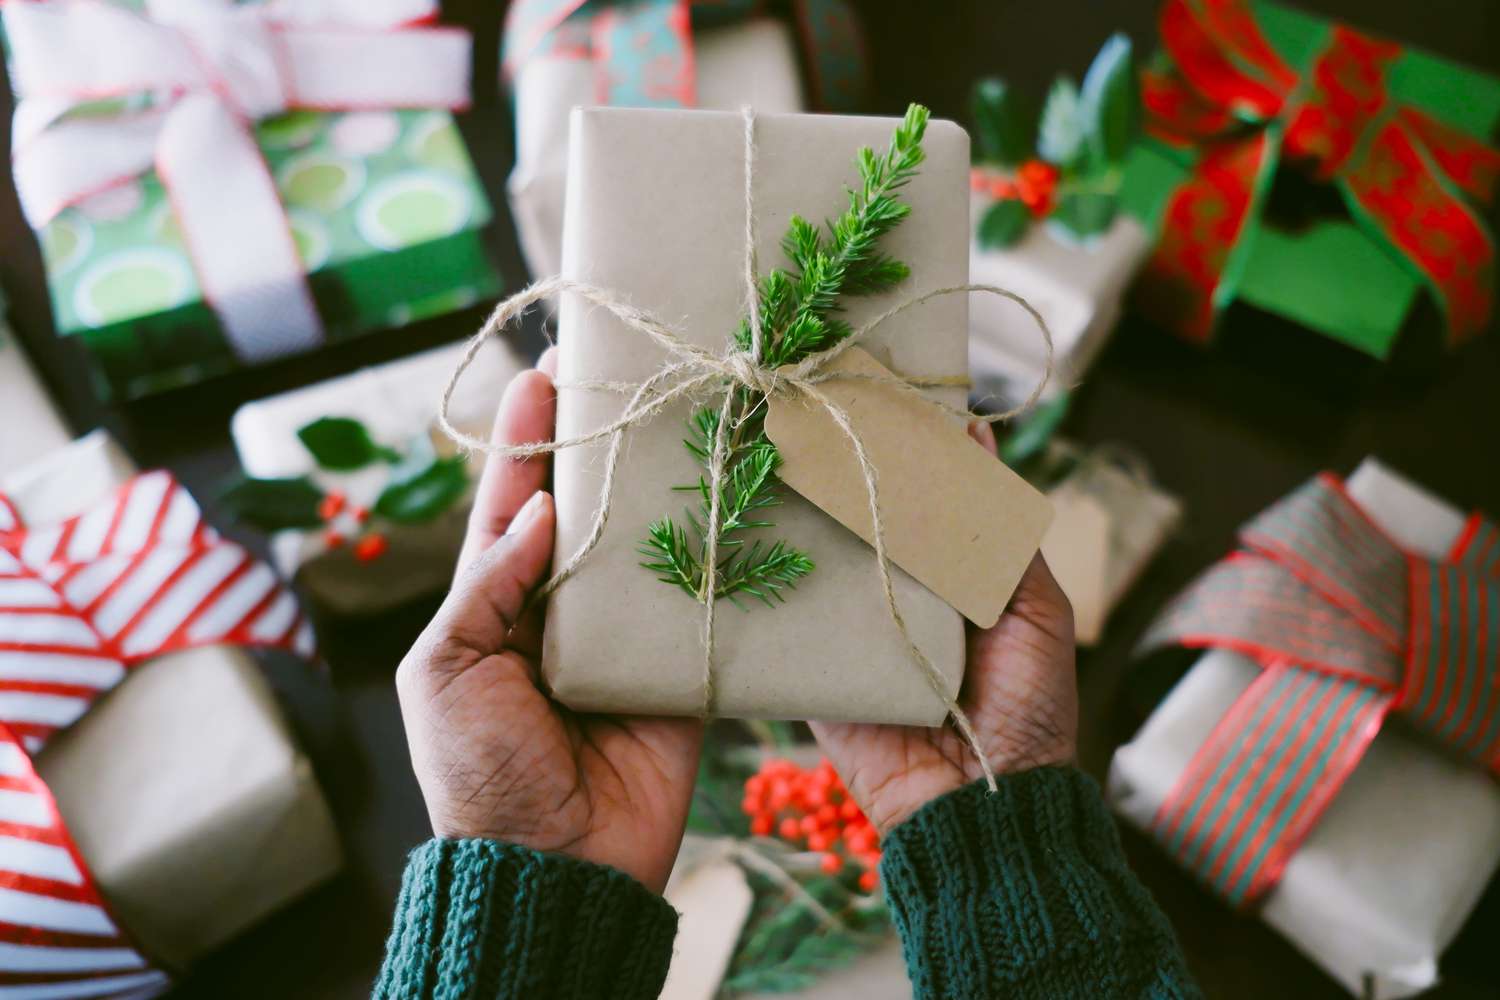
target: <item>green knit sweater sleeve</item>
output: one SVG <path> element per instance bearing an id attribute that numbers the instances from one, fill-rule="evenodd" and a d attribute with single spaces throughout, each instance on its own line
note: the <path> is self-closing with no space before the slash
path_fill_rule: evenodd
<path id="1" fill-rule="evenodd" d="M 1092 779 L 1074 768 L 1044 768 L 1002 777 L 995 795 L 978 782 L 928 803 L 884 838 L 881 872 L 917 1000 L 987 1000 L 991 998 L 1198 998 L 1169 924 L 1127 865 L 1115 826 Z"/>
<path id="2" fill-rule="evenodd" d="M 660 897 L 616 869 L 494 841 L 434 839 L 414 851 L 407 865 L 384 963 L 372 995 L 383 1000 L 500 1000 L 542 998 L 561 1000 L 645 1000 L 659 996 L 670 962 L 678 914 Z"/>

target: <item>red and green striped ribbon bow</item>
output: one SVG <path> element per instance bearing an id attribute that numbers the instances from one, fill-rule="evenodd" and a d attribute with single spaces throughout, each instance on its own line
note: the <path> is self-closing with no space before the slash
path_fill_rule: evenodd
<path id="1" fill-rule="evenodd" d="M 502 58 L 505 73 L 511 77 L 529 59 L 547 56 L 587 59 L 597 67 L 597 98 L 600 104 L 630 107 L 692 107 L 698 103 L 692 28 L 781 13 L 787 14 L 799 35 L 810 104 L 822 111 L 855 111 L 864 94 L 867 61 L 857 16 L 847 0 L 589 0 L 513 0 L 506 16 Z"/>
<path id="2" fill-rule="evenodd" d="M 1140 304 L 1162 324 L 1193 340 L 1209 340 L 1219 312 L 1234 300 L 1275 168 L 1284 159 L 1337 186 L 1355 221 L 1426 283 L 1443 311 L 1451 345 L 1469 339 L 1486 329 L 1496 301 L 1495 244 L 1474 202 L 1488 203 L 1500 173 L 1500 151 L 1388 93 L 1387 77 L 1402 47 L 1335 24 L 1324 49 L 1303 73 L 1291 68 L 1265 39 L 1249 0 L 1165 0 L 1158 20 L 1162 43 L 1172 62 L 1169 72 L 1146 71 L 1141 82 L 1150 133 L 1167 143 L 1199 151 L 1194 171 L 1170 194 L 1162 217 L 1160 245 L 1142 277 Z"/>
<path id="3" fill-rule="evenodd" d="M 1234 703 L 1190 761 L 1153 819 L 1153 833 L 1183 865 L 1236 906 L 1252 904 L 1277 883 L 1287 863 L 1354 769 L 1389 714 L 1394 711 L 1446 747 L 1500 777 L 1500 530 L 1476 513 L 1445 560 L 1434 560 L 1406 551 L 1377 526 L 1331 474 L 1308 483 L 1248 523 L 1240 532 L 1241 549 L 1209 570 L 1165 611 L 1146 643 L 1231 649 L 1254 658 L 1262 672 Z"/>

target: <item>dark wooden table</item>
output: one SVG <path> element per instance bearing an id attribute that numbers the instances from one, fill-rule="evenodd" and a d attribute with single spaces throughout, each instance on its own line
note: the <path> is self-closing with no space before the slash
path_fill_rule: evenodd
<path id="1" fill-rule="evenodd" d="M 1154 611 L 1204 565 L 1227 550 L 1237 524 L 1321 468 L 1347 471 L 1373 453 L 1459 505 L 1500 512 L 1500 338 L 1493 334 L 1453 358 L 1410 372 L 1379 367 L 1306 332 L 1248 313 L 1235 315 L 1219 348 L 1206 352 L 1189 349 L 1138 322 L 1126 320 L 1080 393 L 1065 432 L 1082 442 L 1123 441 L 1149 458 L 1161 481 L 1186 500 L 1186 523 L 1112 620 L 1106 643 L 1080 657 L 1083 764 L 1102 777 L 1113 748 L 1128 737 L 1160 690 L 1159 678 L 1131 667 L 1128 652 Z M 328 679 L 273 657 L 266 665 L 317 765 L 340 822 L 348 853 L 347 873 L 200 964 L 177 995 L 205 997 L 363 997 L 377 967 L 405 853 L 429 833 L 410 768 L 390 676 L 394 666 L 433 608 L 429 603 L 369 623 L 324 623 L 321 634 L 331 667 Z M 227 422 L 235 406 L 246 400 L 462 336 L 477 326 L 480 308 L 371 338 L 351 346 L 112 411 L 89 398 L 77 351 L 54 338 L 37 252 L 7 183 L 0 190 L 1 269 L 15 324 L 79 430 L 103 423 L 117 432 L 143 465 L 171 465 L 202 498 L 235 466 Z M 1144 49 L 1153 45 L 1153 2 L 1011 1 L 937 4 L 866 3 L 876 90 L 873 110 L 897 114 L 908 100 L 922 100 L 940 115 L 963 119 L 967 84 L 980 73 L 1001 73 L 1038 95 L 1059 69 L 1080 73 L 1109 31 L 1124 27 Z M 1255 919 L 1233 914 L 1135 835 L 1126 833 L 1131 858 L 1176 925 L 1196 975 L 1211 997 L 1323 997 L 1340 995 L 1333 983 Z M 1500 6 L 1479 0 L 1304 0 L 1305 6 L 1500 73 Z M 448 16 L 476 29 L 478 104 L 461 122 L 497 206 L 492 245 L 512 288 L 525 279 L 501 196 L 511 157 L 509 114 L 494 85 L 501 4 L 454 0 Z M 1443 963 L 1444 983 L 1433 997 L 1500 996 L 1500 976 L 1486 947 L 1500 927 L 1500 891 L 1493 886 Z M 528 346 L 540 347 L 540 332 L 527 331 Z"/>

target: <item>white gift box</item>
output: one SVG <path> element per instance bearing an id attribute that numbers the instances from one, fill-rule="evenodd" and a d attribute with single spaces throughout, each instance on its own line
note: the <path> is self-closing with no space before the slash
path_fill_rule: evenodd
<path id="1" fill-rule="evenodd" d="M 1462 761 L 1407 730 L 1397 715 L 1387 722 L 1261 905 L 1260 916 L 1354 994 L 1379 1000 L 1412 996 L 1435 984 L 1439 955 L 1457 933 L 1500 862 L 1500 786 L 1472 762 Z M 1135 738 L 1116 752 L 1109 775 L 1109 794 L 1115 808 L 1132 824 L 1146 829 L 1196 751 L 1225 712 L 1260 672 L 1254 661 L 1233 652 L 1218 649 L 1204 654 L 1149 718 Z M 1447 554 L 1465 522 L 1459 511 L 1372 459 L 1365 461 L 1347 481 L 1348 492 L 1391 537 L 1409 550 L 1435 558 Z"/>
<path id="2" fill-rule="evenodd" d="M 516 128 L 516 164 L 507 182 L 508 198 L 526 262 L 534 278 L 549 277 L 560 272 L 570 110 L 575 107 L 596 105 L 596 68 L 592 61 L 564 56 L 541 56 L 527 59 L 513 81 Z M 732 25 L 692 29 L 699 108 L 731 111 L 747 104 L 759 112 L 797 112 L 804 107 L 796 45 L 791 28 L 784 21 L 759 18 Z"/>
<path id="3" fill-rule="evenodd" d="M 970 280 L 975 283 L 997 285 L 1024 297 L 1046 320 L 1054 345 L 1054 369 L 1046 390 L 1047 397 L 1074 386 L 1103 347 L 1120 316 L 1124 293 L 1151 249 L 1148 233 L 1137 221 L 1121 213 L 1107 232 L 1081 241 L 1056 224 L 1032 223 L 1018 242 L 1006 248 L 985 249 L 971 236 Z M 1045 347 L 1033 321 L 1020 306 L 991 295 L 972 295 L 970 307 L 970 369 L 976 397 L 997 399 L 1001 405 L 1013 405 L 1026 397 L 1045 374 Z M 979 192 L 971 194 L 971 233 L 993 201 Z"/>
<path id="4" fill-rule="evenodd" d="M 441 395 L 466 345 L 456 343 L 246 404 L 232 417 L 231 432 L 245 474 L 259 478 L 309 477 L 324 490 L 341 490 L 352 504 L 371 507 L 390 473 L 383 463 L 344 474 L 321 469 L 296 435 L 299 429 L 322 417 L 349 417 L 361 422 L 377 442 L 395 448 L 434 428 Z M 272 560 L 280 574 L 296 579 L 306 595 L 338 615 L 376 613 L 447 586 L 464 535 L 469 505 L 466 499 L 423 524 L 381 525 L 389 544 L 384 556 L 369 562 L 358 561 L 347 545 L 330 550 L 319 531 L 289 530 L 278 532 L 271 539 Z M 485 437 L 507 382 L 527 366 L 508 345 L 492 338 L 484 344 L 454 392 L 449 415 L 456 425 Z M 484 455 L 470 458 L 471 481 L 476 480 Z"/>

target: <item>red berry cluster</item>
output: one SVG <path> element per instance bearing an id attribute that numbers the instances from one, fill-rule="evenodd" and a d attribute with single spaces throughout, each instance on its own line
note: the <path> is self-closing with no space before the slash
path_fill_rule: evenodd
<path id="1" fill-rule="evenodd" d="M 757 836 L 776 836 L 793 845 L 821 853 L 820 870 L 829 875 L 838 875 L 847 865 L 859 870 L 857 884 L 864 892 L 873 892 L 878 884 L 877 871 L 881 856 L 876 830 L 850 796 L 831 764 L 825 758 L 814 769 L 804 769 L 785 759 L 769 759 L 745 783 L 742 810 L 751 818 L 750 831 Z"/>
<path id="2" fill-rule="evenodd" d="M 330 549 L 342 547 L 347 540 L 346 533 L 334 522 L 339 521 L 352 522 L 353 530 L 358 533 L 369 520 L 370 510 L 365 507 L 349 504 L 344 493 L 337 491 L 330 491 L 324 495 L 318 506 L 318 516 L 328 525 L 323 534 L 324 543 Z M 355 558 L 363 562 L 374 560 L 384 554 L 388 547 L 388 539 L 380 532 L 370 532 L 358 538 L 352 549 Z"/>
<path id="3" fill-rule="evenodd" d="M 995 200 L 1017 199 L 1021 201 L 1034 218 L 1043 218 L 1054 208 L 1056 190 L 1060 175 L 1057 166 L 1038 159 L 1024 161 L 1011 175 L 976 167 L 971 172 L 971 189 L 989 194 Z"/>

